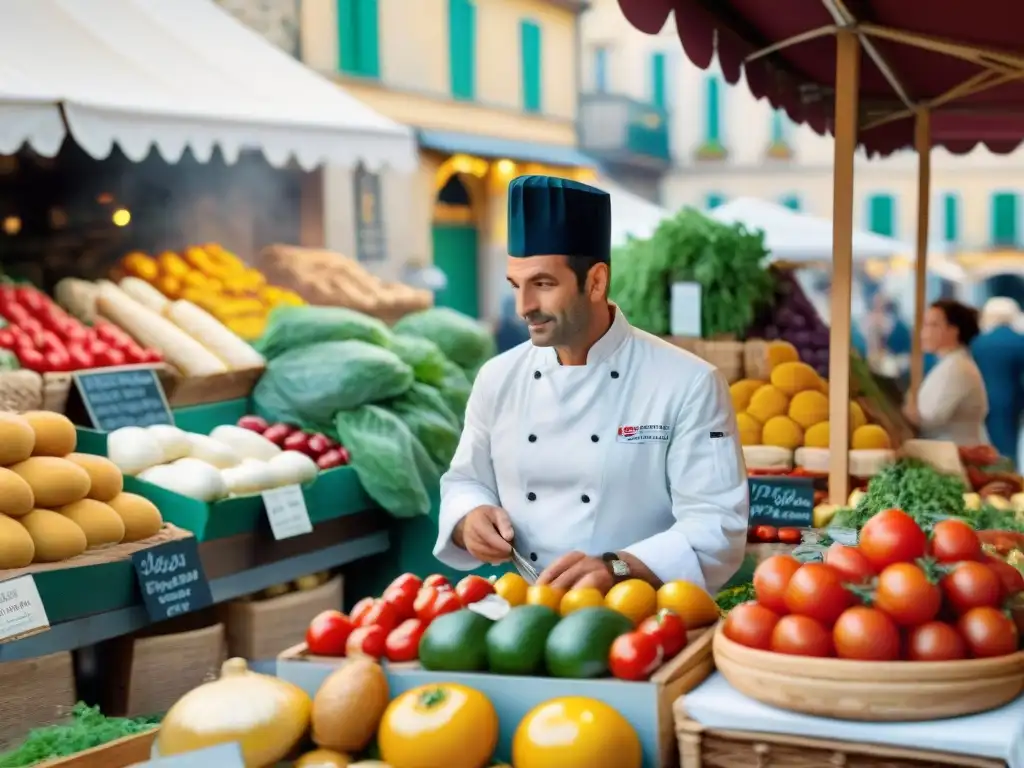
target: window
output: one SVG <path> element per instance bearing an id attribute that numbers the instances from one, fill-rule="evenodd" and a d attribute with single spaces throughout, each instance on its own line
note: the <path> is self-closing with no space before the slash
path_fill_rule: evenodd
<path id="1" fill-rule="evenodd" d="M 943 240 L 948 243 L 957 243 L 959 240 L 960 221 L 959 198 L 955 193 L 946 193 L 942 195 Z"/>
<path id="2" fill-rule="evenodd" d="M 473 0 L 449 0 L 449 46 L 451 95 L 457 100 L 471 101 L 475 97 L 476 7 Z"/>
<path id="3" fill-rule="evenodd" d="M 721 144 L 721 116 L 720 112 L 721 88 L 720 78 L 716 75 L 706 77 L 705 86 L 705 143 Z"/>
<path id="4" fill-rule="evenodd" d="M 608 67 L 609 49 L 604 46 L 600 46 L 594 49 L 594 88 L 596 93 L 606 93 L 608 89 Z"/>
<path id="5" fill-rule="evenodd" d="M 788 140 L 789 126 L 788 117 L 784 111 L 780 110 L 773 110 L 771 117 L 771 129 L 770 140 L 772 144 L 785 144 Z"/>
<path id="6" fill-rule="evenodd" d="M 880 193 L 871 195 L 868 199 L 868 227 L 870 231 L 880 235 L 894 237 L 896 232 L 895 209 L 895 200 L 891 194 Z"/>
<path id="7" fill-rule="evenodd" d="M 790 194 L 780 197 L 780 203 L 785 207 L 798 212 L 802 209 L 802 205 L 800 197 L 795 194 Z"/>
<path id="8" fill-rule="evenodd" d="M 540 113 L 542 106 L 541 75 L 541 30 L 538 24 L 528 21 L 521 21 L 520 28 L 521 67 L 523 109 L 528 112 Z"/>
<path id="9" fill-rule="evenodd" d="M 651 103 L 655 106 L 662 109 L 666 108 L 666 55 L 663 53 L 653 53 L 651 59 Z"/>
<path id="10" fill-rule="evenodd" d="M 705 197 L 705 210 L 712 210 L 722 205 L 725 201 L 725 196 L 719 193 L 708 193 Z"/>
<path id="11" fill-rule="evenodd" d="M 1012 192 L 993 193 L 991 200 L 991 244 L 996 245 L 1018 245 L 1018 226 L 1020 214 L 1018 195 Z"/>
<path id="12" fill-rule="evenodd" d="M 338 35 L 340 51 L 340 68 L 343 73 L 375 78 L 380 75 L 379 55 L 378 0 L 338 0 Z"/>

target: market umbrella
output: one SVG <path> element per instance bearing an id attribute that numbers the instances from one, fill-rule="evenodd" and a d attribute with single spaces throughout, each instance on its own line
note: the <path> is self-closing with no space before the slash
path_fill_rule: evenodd
<path id="1" fill-rule="evenodd" d="M 641 239 L 650 237 L 664 219 L 673 216 L 671 212 L 606 179 L 600 179 L 594 183 L 611 195 L 612 221 L 612 246 L 624 245 L 630 237 Z"/>

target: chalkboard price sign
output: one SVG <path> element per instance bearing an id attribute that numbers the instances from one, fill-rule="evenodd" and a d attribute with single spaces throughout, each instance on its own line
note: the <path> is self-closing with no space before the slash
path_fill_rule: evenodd
<path id="1" fill-rule="evenodd" d="M 133 554 L 132 559 L 142 594 L 145 607 L 151 621 L 157 622 L 202 609 L 212 605 L 213 599 L 200 559 L 196 539 L 191 537 L 167 542 Z"/>
<path id="2" fill-rule="evenodd" d="M 174 425 L 173 417 L 157 373 L 152 367 L 118 367 L 73 373 L 74 382 L 92 426 L 99 431 L 109 432 L 128 426 Z"/>
<path id="3" fill-rule="evenodd" d="M 749 525 L 763 524 L 779 527 L 809 527 L 813 524 L 814 491 L 813 480 L 809 478 L 765 477 L 749 478 L 750 510 Z"/>

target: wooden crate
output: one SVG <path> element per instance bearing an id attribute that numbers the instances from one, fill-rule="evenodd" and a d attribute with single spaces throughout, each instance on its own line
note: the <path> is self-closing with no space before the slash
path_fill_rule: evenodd
<path id="1" fill-rule="evenodd" d="M 108 675 L 103 712 L 111 716 L 137 717 L 164 713 L 183 695 L 201 684 L 217 678 L 222 664 L 227 657 L 224 625 L 217 623 L 212 625 L 184 631 L 147 634 L 118 638 L 105 645 L 103 655 Z"/>
<path id="2" fill-rule="evenodd" d="M 160 729 L 155 726 L 152 730 L 119 739 L 67 757 L 58 758 L 39 764 L 33 768 L 124 768 L 147 762 L 151 756 L 152 745 Z"/>
<path id="3" fill-rule="evenodd" d="M 681 768 L 806 768 L 826 768 L 830 766 L 854 768 L 1007 768 L 1004 761 L 943 752 L 787 735 L 727 730 L 707 729 L 688 717 L 681 699 L 673 707 Z"/>
<path id="4" fill-rule="evenodd" d="M 73 660 L 70 652 L 60 652 L 50 655 L 0 664 L 0 749 L 19 743 L 31 729 L 56 723 L 67 717 L 77 700 Z"/>
<path id="5" fill-rule="evenodd" d="M 341 610 L 343 599 L 343 578 L 338 575 L 314 589 L 287 593 L 278 597 L 263 600 L 233 601 L 224 607 L 224 620 L 226 625 L 229 656 L 250 659 L 271 659 L 287 649 L 303 641 L 306 629 L 313 618 L 323 610 Z"/>

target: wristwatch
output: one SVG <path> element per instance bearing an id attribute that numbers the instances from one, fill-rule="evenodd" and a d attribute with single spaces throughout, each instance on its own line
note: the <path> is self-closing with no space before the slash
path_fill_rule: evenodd
<path id="1" fill-rule="evenodd" d="M 628 563 L 621 559 L 617 553 L 613 552 L 606 552 L 601 557 L 608 567 L 616 583 L 630 578 L 631 572 Z"/>

